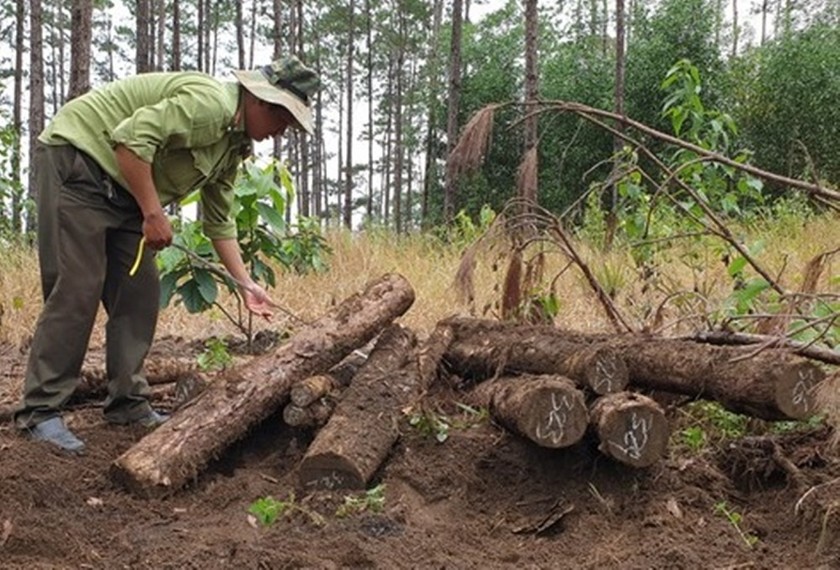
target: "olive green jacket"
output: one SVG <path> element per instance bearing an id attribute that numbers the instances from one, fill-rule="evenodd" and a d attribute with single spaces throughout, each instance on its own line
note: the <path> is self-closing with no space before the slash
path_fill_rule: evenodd
<path id="1" fill-rule="evenodd" d="M 126 183 L 118 167 L 113 147 L 121 143 L 152 165 L 153 177 L 162 205 L 176 201 L 200 187 L 204 232 L 211 239 L 236 238 L 236 226 L 231 214 L 234 197 L 233 185 L 239 163 L 251 150 L 243 126 L 234 124 L 240 95 L 238 83 L 223 83 L 206 74 L 195 72 L 169 72 L 141 74 L 113 82 L 70 101 L 61 108 L 39 138 L 41 142 L 52 145 L 71 144 L 91 157 L 119 184 L 125 187 Z"/>

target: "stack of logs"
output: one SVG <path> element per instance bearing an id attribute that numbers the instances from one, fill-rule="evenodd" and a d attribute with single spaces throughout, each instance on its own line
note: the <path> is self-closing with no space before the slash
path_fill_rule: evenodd
<path id="1" fill-rule="evenodd" d="M 217 378 L 195 399 L 115 461 L 111 474 L 129 489 L 143 496 L 169 494 L 195 478 L 208 461 L 278 408 L 288 424 L 320 428 L 297 470 L 302 485 L 309 489 L 365 488 L 397 442 L 405 408 L 415 404 L 439 382 L 448 381 L 472 404 L 487 408 L 498 423 L 544 447 L 561 448 L 576 444 L 589 432 L 598 439 L 600 452 L 632 467 L 647 467 L 664 456 L 670 434 L 664 411 L 654 399 L 639 393 L 661 391 L 717 401 L 729 409 L 769 420 L 807 418 L 815 412 L 811 388 L 825 376 L 821 368 L 807 359 L 772 349 L 754 355 L 749 348 L 707 345 L 690 341 L 637 336 L 594 335 L 560 330 L 556 328 L 464 318 L 442 320 L 426 341 L 420 344 L 411 330 L 393 323 L 414 301 L 412 286 L 400 275 L 386 275 L 274 350 Z M 376 342 L 366 359 L 360 350 L 375 338 Z"/>

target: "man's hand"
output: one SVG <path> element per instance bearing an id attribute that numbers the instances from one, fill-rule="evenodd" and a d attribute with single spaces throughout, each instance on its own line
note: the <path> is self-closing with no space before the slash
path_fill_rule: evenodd
<path id="1" fill-rule="evenodd" d="M 257 315 L 270 320 L 273 314 L 272 307 L 276 306 L 263 288 L 252 280 L 243 263 L 238 243 L 233 238 L 215 239 L 211 241 L 223 264 L 233 279 L 238 284 L 248 310 Z"/>
<path id="2" fill-rule="evenodd" d="M 274 304 L 269 297 L 266 291 L 260 286 L 251 281 L 247 286 L 243 285 L 241 288 L 246 307 L 253 313 L 264 318 L 269 322 L 273 315 L 272 307 Z"/>
<path id="3" fill-rule="evenodd" d="M 163 209 L 155 187 L 150 164 L 145 162 L 126 146 L 121 144 L 116 146 L 114 151 L 120 171 L 128 184 L 127 188 L 137 203 L 143 215 L 143 235 L 145 239 L 145 243 L 150 249 L 159 250 L 170 245 L 173 238 L 171 225 Z"/>
<path id="4" fill-rule="evenodd" d="M 144 216 L 142 229 L 146 244 L 153 250 L 160 250 L 172 244 L 173 233 L 170 221 L 162 209 L 149 215 Z"/>

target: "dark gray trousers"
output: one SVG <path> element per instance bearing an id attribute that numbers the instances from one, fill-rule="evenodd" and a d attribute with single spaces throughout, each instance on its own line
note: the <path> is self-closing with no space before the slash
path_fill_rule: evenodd
<path id="1" fill-rule="evenodd" d="M 129 275 L 142 233 L 142 214 L 130 194 L 115 185 L 92 160 L 70 145 L 55 146 L 39 144 L 30 163 L 36 174 L 38 214 L 38 243 L 44 306 L 35 330 L 30 351 L 21 404 L 14 414 L 18 428 L 27 428 L 58 415 L 75 390 L 100 302 L 104 305 L 108 317 L 106 328 L 106 367 L 108 379 L 108 393 L 104 409 L 107 420 L 123 423 L 133 421 L 149 413 L 149 388 L 141 368 L 153 339 L 159 308 L 160 286 L 153 255 L 147 250 L 136 275 Z"/>

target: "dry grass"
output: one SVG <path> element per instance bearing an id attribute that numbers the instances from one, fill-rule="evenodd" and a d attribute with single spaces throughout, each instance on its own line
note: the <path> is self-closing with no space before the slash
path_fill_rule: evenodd
<path id="1" fill-rule="evenodd" d="M 459 301 L 453 286 L 462 251 L 422 236 L 398 238 L 384 232 L 359 234 L 336 232 L 327 236 L 333 252 L 328 273 L 301 275 L 279 272 L 277 288 L 272 292 L 276 301 L 290 312 L 304 320 L 314 320 L 348 296 L 361 290 L 367 282 L 389 271 L 404 275 L 415 287 L 416 301 L 400 322 L 415 329 L 421 336 L 430 333 L 437 321 L 454 313 L 469 313 L 468 307 Z M 679 320 L 689 309 L 702 312 L 720 303 L 732 289 L 725 265 L 713 250 L 696 252 L 690 258 L 681 251 L 671 252 L 653 286 L 639 278 L 627 251 L 598 252 L 581 243 L 578 248 L 602 286 L 611 293 L 615 303 L 636 329 L 671 324 L 666 333 L 686 332 L 702 324 L 695 319 Z M 26 248 L 14 247 L 0 250 L 0 341 L 15 344 L 25 342 L 32 333 L 41 305 L 36 256 Z M 781 231 L 772 225 L 761 232 L 768 244 L 758 260 L 791 290 L 798 290 L 805 280 L 814 278 L 807 272 L 813 257 L 836 248 L 838 220 L 827 217 Z M 557 325 L 578 330 L 609 331 L 612 327 L 580 273 L 559 255 L 548 253 L 545 276 L 549 279 L 559 274 L 553 286 L 561 301 Z M 198 338 L 238 333 L 217 309 L 200 315 L 189 315 L 182 307 L 163 310 L 157 334 Z M 478 316 L 498 316 L 500 294 L 507 264 L 478 256 L 476 260 L 474 309 Z M 821 276 L 815 286 L 818 292 L 840 294 L 840 284 L 837 279 L 840 256 L 826 258 Z M 278 311 L 273 326 L 294 328 L 297 322 Z M 100 314 L 91 343 L 98 346 L 102 341 L 104 316 Z M 234 307 L 231 299 L 225 304 Z"/>

